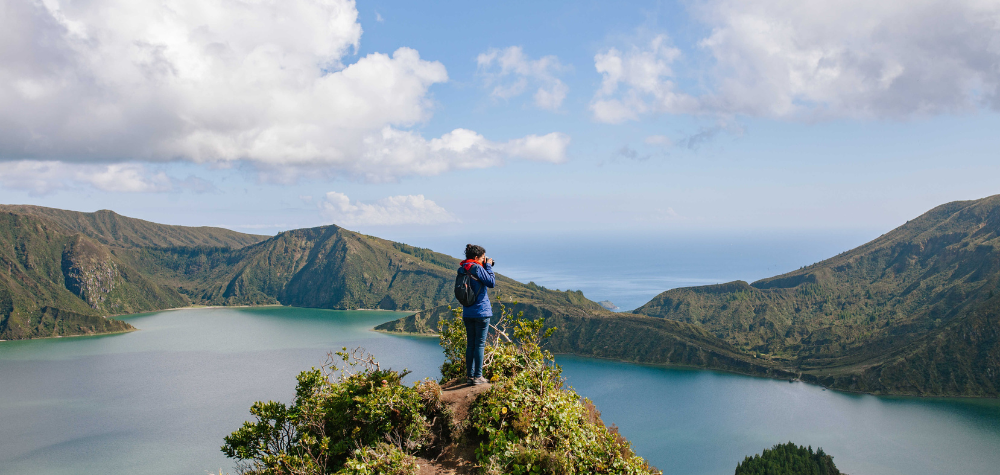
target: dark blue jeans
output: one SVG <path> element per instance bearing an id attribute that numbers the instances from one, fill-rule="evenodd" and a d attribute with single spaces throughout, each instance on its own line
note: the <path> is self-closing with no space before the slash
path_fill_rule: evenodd
<path id="1" fill-rule="evenodd" d="M 463 318 L 467 334 L 467 346 L 465 356 L 467 377 L 472 378 L 481 377 L 484 357 L 484 350 L 489 327 L 490 317 L 484 318 Z"/>

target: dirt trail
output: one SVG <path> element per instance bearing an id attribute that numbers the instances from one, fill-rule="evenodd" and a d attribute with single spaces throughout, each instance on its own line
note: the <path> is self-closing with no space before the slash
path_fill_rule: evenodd
<path id="1" fill-rule="evenodd" d="M 434 461 L 419 457 L 417 462 L 420 467 L 419 475 L 454 475 L 475 474 L 475 447 L 460 445 L 453 443 L 444 449 Z M 442 401 L 452 412 L 454 426 L 460 426 L 468 416 L 470 406 L 479 394 L 490 388 L 491 384 L 472 385 L 465 383 L 459 383 L 454 380 L 442 385 Z"/>

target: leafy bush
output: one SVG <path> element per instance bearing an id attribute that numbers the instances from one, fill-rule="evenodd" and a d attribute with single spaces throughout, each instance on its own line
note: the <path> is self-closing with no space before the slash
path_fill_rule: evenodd
<path id="1" fill-rule="evenodd" d="M 626 441 L 597 421 L 591 422 L 591 417 L 584 403 L 574 391 L 563 388 L 559 369 L 555 366 L 523 371 L 512 377 L 499 379 L 492 388 L 477 399 L 470 412 L 470 426 L 476 430 L 481 439 L 477 455 L 486 473 L 508 473 L 517 474 L 540 473 L 566 474 L 605 473 L 628 474 L 659 473 L 647 465 L 643 459 L 635 455 Z"/>
<path id="2" fill-rule="evenodd" d="M 440 383 L 442 383 L 465 376 L 465 354 L 467 333 L 461 317 L 462 308 L 452 309 L 450 305 L 449 308 L 453 314 L 453 319 L 442 318 L 438 323 L 439 336 L 440 342 L 445 354 L 445 359 L 440 368 L 442 376 Z"/>
<path id="3" fill-rule="evenodd" d="M 366 473 L 372 454 L 399 455 L 380 445 L 389 442 L 401 454 L 419 452 L 436 438 L 434 421 L 444 420 L 439 387 L 432 381 L 417 382 L 411 388 L 400 383 L 406 373 L 381 368 L 372 356 L 359 349 L 349 352 L 345 349 L 335 354 L 341 362 L 338 367 L 332 355 L 330 361 L 321 368 L 299 373 L 295 400 L 291 406 L 272 401 L 254 403 L 250 413 L 257 418 L 256 422 L 249 422 L 226 438 L 222 450 L 228 456 L 238 460 L 238 472 L 244 474 L 320 474 L 333 473 L 342 468 L 353 470 L 345 473 Z M 406 467 L 405 459 L 399 458 L 393 467 Z"/>
<path id="4" fill-rule="evenodd" d="M 419 469 L 414 457 L 405 453 L 396 446 L 386 443 L 380 443 L 374 446 L 367 446 L 356 450 L 351 458 L 346 461 L 344 468 L 337 472 L 337 475 L 408 475 L 416 473 Z"/>
<path id="5" fill-rule="evenodd" d="M 510 377 L 524 369 L 543 366 L 547 354 L 541 350 L 541 341 L 556 331 L 556 327 L 548 328 L 543 333 L 544 319 L 530 320 L 524 318 L 523 311 L 516 315 L 505 305 L 501 301 L 499 319 L 491 323 L 484 352 L 483 373 L 486 378 L 492 380 L 503 377 Z M 449 307 L 452 313 L 452 319 L 442 318 L 438 323 L 440 343 L 445 353 L 445 360 L 441 367 L 441 383 L 463 377 L 465 373 L 466 332 L 462 318 L 462 308 L 454 308 Z"/>
<path id="6" fill-rule="evenodd" d="M 735 475 L 841 475 L 833 462 L 833 457 L 827 454 L 820 448 L 814 453 L 811 447 L 798 446 L 791 442 L 785 444 L 779 444 L 769 449 L 765 449 L 760 455 L 748 456 L 736 468 Z"/>
<path id="7" fill-rule="evenodd" d="M 541 342 L 556 329 L 544 330 L 544 319 L 528 320 L 501 305 L 501 314 L 490 335 L 483 372 L 494 382 L 471 405 L 468 419 L 453 427 L 451 415 L 442 402 L 442 388 L 430 379 L 405 387 L 400 380 L 407 374 L 381 368 L 374 358 L 360 349 L 338 352 L 321 368 L 300 373 L 295 398 L 290 406 L 272 401 L 255 403 L 250 410 L 255 419 L 225 438 L 224 454 L 238 460 L 237 472 L 248 475 L 309 474 L 416 474 L 415 454 L 434 456 L 457 436 L 461 445 L 478 447 L 475 454 L 483 473 L 544 474 L 660 474 L 637 456 L 616 429 L 605 427 L 592 403 L 566 387 L 550 353 L 541 349 Z M 464 373 L 465 334 L 459 311 L 453 311 L 453 318 L 442 322 L 441 344 L 445 352 L 442 377 Z"/>
<path id="8" fill-rule="evenodd" d="M 573 390 L 565 389 L 560 367 L 554 363 L 550 353 L 541 349 L 541 341 L 552 334 L 554 327 L 544 331 L 544 318 L 531 321 L 523 318 L 523 314 L 512 315 L 505 305 L 501 305 L 501 315 L 488 340 L 484 362 L 484 375 L 493 382 L 492 387 L 480 395 L 471 407 L 468 425 L 473 432 L 468 436 L 478 441 L 477 458 L 485 474 L 532 474 L 537 473 L 560 474 L 608 473 L 623 474 L 646 474 L 659 473 L 633 452 L 626 440 L 615 431 L 605 427 L 589 400 L 582 400 Z M 447 357 L 442 369 L 443 379 L 451 379 L 453 368 L 464 369 L 465 328 L 459 323 L 460 311 L 453 311 L 453 319 L 441 321 L 441 343 Z"/>

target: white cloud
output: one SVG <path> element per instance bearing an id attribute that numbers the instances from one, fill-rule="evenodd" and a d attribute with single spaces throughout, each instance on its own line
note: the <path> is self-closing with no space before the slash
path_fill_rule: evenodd
<path id="1" fill-rule="evenodd" d="M 82 181 L 88 182 L 97 188 L 106 191 L 135 192 L 159 192 L 171 189 L 170 179 L 162 172 L 147 174 L 143 167 L 133 164 L 114 164 L 91 172 L 81 170 L 77 172 L 76 178 Z"/>
<path id="2" fill-rule="evenodd" d="M 715 0 L 698 11 L 713 26 L 713 33 L 700 43 L 718 61 L 716 92 L 704 100 L 706 109 L 774 117 L 817 116 L 852 117 L 902 117 L 970 110 L 980 101 L 999 109 L 1000 57 L 1000 2 L 976 0 L 914 0 L 903 2 L 835 1 L 751 1 Z"/>
<path id="3" fill-rule="evenodd" d="M 422 195 L 404 195 L 387 197 L 372 203 L 352 202 L 345 194 L 332 191 L 326 194 L 324 200 L 320 203 L 321 213 L 334 223 L 343 226 L 370 225 L 400 225 L 409 224 L 428 225 L 459 222 L 458 218 L 431 200 L 427 199 Z"/>
<path id="4" fill-rule="evenodd" d="M 640 115 L 651 113 L 670 113 L 675 114 L 693 112 L 697 109 L 697 100 L 690 96 L 676 91 L 676 85 L 673 79 L 674 74 L 671 65 L 681 54 L 680 50 L 670 45 L 666 35 L 657 35 L 642 48 L 635 46 L 625 53 L 613 47 L 595 55 L 595 68 L 603 76 L 601 88 L 597 92 L 590 106 L 596 120 L 609 123 L 615 123 L 638 119 Z"/>
<path id="5" fill-rule="evenodd" d="M 403 131 L 387 127 L 379 134 L 370 136 L 365 139 L 364 167 L 352 171 L 359 175 L 364 175 L 368 181 L 377 182 L 392 180 L 393 176 L 385 172 L 392 171 L 408 175 L 436 175 L 450 170 L 483 168 L 502 165 L 506 156 L 536 161 L 560 163 L 566 160 L 565 152 L 570 140 L 566 134 L 552 133 L 541 136 L 531 135 L 501 143 L 491 141 L 471 130 L 456 129 L 438 138 L 427 140 L 412 131 Z"/>
<path id="6" fill-rule="evenodd" d="M 65 189 L 88 185 L 103 191 L 118 192 L 160 192 L 173 191 L 184 188 L 199 192 L 211 191 L 215 189 L 211 183 L 193 176 L 180 180 L 167 176 L 163 171 L 153 172 L 140 164 L 129 163 L 107 164 L 71 164 L 55 161 L 43 161 L 21 160 L 22 161 L 0 162 L 0 183 L 4 188 L 24 190 L 36 195 L 42 195 Z"/>
<path id="7" fill-rule="evenodd" d="M 521 47 L 513 46 L 502 49 L 492 48 L 476 57 L 480 75 L 484 78 L 485 85 L 492 88 L 491 95 L 501 99 L 507 99 L 518 96 L 526 91 L 530 82 L 533 87 L 538 86 L 533 98 L 536 106 L 543 109 L 556 110 L 560 107 L 568 92 L 568 87 L 555 74 L 565 69 L 555 56 L 546 56 L 533 61 L 524 54 Z"/>
<path id="8" fill-rule="evenodd" d="M 825 118 L 900 118 L 967 111 L 983 106 L 1000 109 L 1000 3 L 993 0 L 916 0 L 900 2 L 801 0 L 711 0 L 694 6 L 695 15 L 711 27 L 711 33 L 699 43 L 699 51 L 709 54 L 714 66 L 704 73 L 703 94 L 689 95 L 678 89 L 672 67 L 680 52 L 666 44 L 663 36 L 624 53 L 612 48 L 595 56 L 595 66 L 605 79 L 590 106 L 597 121 L 620 122 L 655 113 L 685 114 L 741 115 L 810 120 Z"/>
<path id="9" fill-rule="evenodd" d="M 385 157 L 380 138 L 391 134 L 415 136 L 417 146 L 429 141 L 406 129 L 429 118 L 434 105 L 428 88 L 449 79 L 443 64 L 422 59 L 416 50 L 403 47 L 390 54 L 372 53 L 345 65 L 348 55 L 358 48 L 362 32 L 355 3 L 350 0 L 180 0 L 169 2 L 134 2 L 125 0 L 6 2 L 0 21 L 0 159 L 80 162 L 155 161 L 184 160 L 220 166 L 247 162 L 263 170 L 264 178 L 288 182 L 304 172 L 395 179 L 415 171 L 448 170 L 451 157 L 397 148 L 393 157 Z M 384 168 L 388 161 L 399 167 Z"/>

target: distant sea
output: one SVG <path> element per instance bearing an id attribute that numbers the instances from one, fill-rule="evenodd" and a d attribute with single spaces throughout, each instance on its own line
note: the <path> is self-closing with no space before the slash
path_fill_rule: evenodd
<path id="1" fill-rule="evenodd" d="M 675 236 L 597 235 L 513 235 L 504 233 L 441 237 L 404 237 L 388 238 L 460 257 L 467 242 L 482 244 L 497 263 L 494 271 L 525 283 L 533 282 L 551 289 L 582 291 L 587 298 L 596 301 L 609 300 L 623 311 L 634 310 L 665 290 L 680 287 L 716 284 L 738 280 L 750 282 L 792 271 L 847 251 L 877 237 L 878 233 L 859 231 L 818 232 L 812 231 L 745 234 L 725 233 Z"/>

